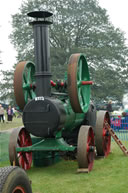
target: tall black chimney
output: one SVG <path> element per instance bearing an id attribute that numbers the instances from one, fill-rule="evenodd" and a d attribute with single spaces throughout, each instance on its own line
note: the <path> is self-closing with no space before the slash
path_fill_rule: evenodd
<path id="1" fill-rule="evenodd" d="M 35 57 L 36 71 L 35 75 L 36 81 L 36 96 L 50 96 L 51 94 L 51 85 L 50 81 L 51 77 L 50 60 L 50 55 L 49 36 L 49 30 L 48 26 L 53 23 L 49 21 L 46 21 L 46 17 L 47 18 L 53 15 L 52 13 L 45 11 L 34 11 L 36 12 L 32 12 L 28 13 L 28 17 L 29 16 L 37 19 L 29 24 L 31 24 L 33 25 L 34 35 L 34 41 Z"/>

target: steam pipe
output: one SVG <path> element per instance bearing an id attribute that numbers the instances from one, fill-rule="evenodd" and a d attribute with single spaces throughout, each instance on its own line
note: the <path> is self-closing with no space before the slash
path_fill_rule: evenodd
<path id="1" fill-rule="evenodd" d="M 47 17 L 49 17 L 53 14 L 52 13 L 43 11 L 38 11 L 40 12 L 32 12 L 28 13 L 28 16 L 36 18 L 36 21 L 29 23 L 33 25 L 34 39 L 34 46 L 35 58 L 36 70 L 35 74 L 36 84 L 36 88 L 35 93 L 36 91 L 36 96 L 51 96 L 51 82 L 50 84 L 51 76 L 51 72 L 50 59 L 50 55 L 49 36 L 49 25 L 53 23 L 45 20 L 46 16 Z M 44 20 L 39 20 L 38 22 L 38 18 L 43 18 Z"/>

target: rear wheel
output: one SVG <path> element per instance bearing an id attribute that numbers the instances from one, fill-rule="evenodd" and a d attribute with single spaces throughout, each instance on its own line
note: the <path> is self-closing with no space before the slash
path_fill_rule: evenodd
<path id="1" fill-rule="evenodd" d="M 106 122 L 110 125 L 110 117 L 108 112 L 104 111 L 98 111 L 97 114 L 96 128 L 95 133 L 95 140 L 97 152 L 98 157 L 99 156 L 103 156 L 107 157 L 110 152 L 111 140 L 111 136 L 108 131 L 105 125 L 105 121 Z"/>
<path id="2" fill-rule="evenodd" d="M 78 164 L 79 168 L 84 168 L 89 170 L 87 171 L 91 171 L 93 167 L 94 160 L 95 154 L 94 139 L 94 135 L 92 127 L 88 126 L 81 126 L 78 137 L 78 143 L 77 156 Z"/>
<path id="3" fill-rule="evenodd" d="M 30 182 L 24 170 L 18 167 L 8 166 L 10 167 L 6 167 L 0 168 L 0 192 L 3 193 L 32 193 L 32 191 L 31 187 Z"/>

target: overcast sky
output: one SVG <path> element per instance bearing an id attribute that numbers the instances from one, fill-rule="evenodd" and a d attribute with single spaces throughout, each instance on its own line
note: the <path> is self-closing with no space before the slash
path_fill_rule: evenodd
<path id="1" fill-rule="evenodd" d="M 0 50 L 1 52 L 2 50 L 1 59 L 3 63 L 4 64 L 0 65 L 0 70 L 3 69 L 3 70 L 10 69 L 11 69 L 14 63 L 16 63 L 16 57 L 15 59 L 16 53 L 16 52 L 12 45 L 11 45 L 9 40 L 8 37 L 11 32 L 11 23 L 10 25 L 11 19 L 11 14 L 14 14 L 18 12 L 18 8 L 20 7 L 22 0 L 1 0 L 0 3 Z M 100 6 L 108 10 L 108 14 L 110 17 L 110 21 L 115 25 L 113 26 L 118 27 L 123 31 L 124 31 L 126 35 L 125 37 L 128 39 L 128 21 L 127 23 L 128 17 L 128 0 L 99 0 L 99 2 Z"/>

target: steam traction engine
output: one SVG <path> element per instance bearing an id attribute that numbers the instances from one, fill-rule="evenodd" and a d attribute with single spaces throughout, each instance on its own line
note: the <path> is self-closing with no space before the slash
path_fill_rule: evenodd
<path id="1" fill-rule="evenodd" d="M 48 165 L 55 162 L 60 156 L 65 154 L 77 158 L 79 168 L 85 168 L 89 171 L 92 170 L 95 154 L 96 151 L 98 156 L 107 156 L 110 151 L 111 136 L 110 136 L 105 127 L 105 122 L 111 123 L 108 112 L 102 111 L 96 112 L 94 105 L 90 103 L 90 86 L 92 83 L 90 79 L 87 61 L 83 54 L 72 54 L 69 60 L 67 76 L 64 81 L 53 82 L 51 79 L 50 60 L 48 26 L 53 23 L 48 20 L 52 13 L 44 11 L 39 12 L 37 11 L 28 13 L 29 16 L 37 19 L 31 22 L 34 30 L 35 60 L 36 65 L 29 61 L 24 61 L 19 63 L 16 68 L 14 76 L 14 91 L 17 104 L 23 112 L 23 122 L 24 126 L 19 128 L 14 129 L 10 136 L 9 149 L 9 156 L 11 165 L 19 165 L 26 170 L 30 168 L 33 160 L 34 166 Z M 53 91 L 51 91 L 51 87 Z"/>

